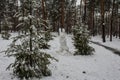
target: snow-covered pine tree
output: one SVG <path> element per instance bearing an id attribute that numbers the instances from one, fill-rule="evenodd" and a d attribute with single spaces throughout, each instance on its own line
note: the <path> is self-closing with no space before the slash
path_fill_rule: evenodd
<path id="1" fill-rule="evenodd" d="M 11 35 L 11 34 L 8 33 L 10 32 L 4 31 L 1 32 L 1 37 L 6 40 L 10 40 L 9 39 Z"/>
<path id="2" fill-rule="evenodd" d="M 46 30 L 45 35 L 45 41 L 47 42 L 52 39 L 50 33 L 50 27 L 48 28 L 49 27 L 45 27 L 49 25 L 47 21 L 48 21 L 47 18 L 48 20 L 48 15 L 47 2 L 48 4 L 47 0 L 41 0 L 41 4 L 42 16 L 43 21 L 44 25 L 43 25 L 45 32 Z M 43 48 L 49 48 L 49 45 L 44 45 Z M 48 7 L 49 7 L 49 6 L 48 5 Z"/>
<path id="3" fill-rule="evenodd" d="M 87 25 L 85 25 L 81 23 L 80 23 L 76 25 L 75 26 L 73 30 L 74 39 L 73 37 L 74 43 L 74 45 L 76 49 L 74 56 L 75 55 L 92 55 L 94 50 L 94 47 L 93 49 L 90 45 L 89 47 L 90 38 L 91 38 L 89 34 L 89 31 L 87 29 Z"/>
<path id="4" fill-rule="evenodd" d="M 1 26 L 3 25 L 1 24 L 3 19 L 4 19 L 4 15 L 6 2 L 5 0 L 0 0 L 0 34 L 2 30 L 2 27 Z"/>
<path id="5" fill-rule="evenodd" d="M 16 11 L 17 11 L 16 8 L 15 1 L 17 0 L 6 0 L 4 1 L 2 0 L 2 5 L 0 0 L 0 5 L 2 9 L 1 11 L 0 9 L 0 16 L 3 16 L 1 17 L 2 19 L 0 21 L 1 25 L 0 28 L 2 31 L 1 30 L 2 38 L 8 40 L 10 36 L 9 31 L 11 30 L 12 31 L 14 24 L 13 23 L 14 19 L 13 21 L 13 16 Z M 2 13 L 1 14 L 1 12 L 2 12 Z M 14 22 L 14 23 L 15 23 L 16 22 Z"/>
<path id="6" fill-rule="evenodd" d="M 1 33 L 1 37 L 6 40 L 10 40 L 9 39 L 11 35 L 9 32 L 9 28 L 10 29 L 12 25 L 9 23 L 11 23 L 8 19 L 8 17 L 7 19 L 5 15 L 3 16 L 5 17 L 2 23 L 2 28 L 1 26 L 2 30 Z"/>
<path id="7" fill-rule="evenodd" d="M 19 33 L 18 36 L 14 37 L 12 43 L 11 43 L 9 48 L 6 51 L 6 55 L 9 57 L 15 57 L 15 61 L 9 65 L 7 69 L 13 69 L 13 74 L 22 80 L 22 79 L 26 79 L 26 80 L 34 78 L 34 77 L 39 78 L 43 77 L 44 76 L 49 76 L 51 75 L 51 71 L 48 68 L 48 66 L 50 63 L 49 59 L 52 59 L 57 60 L 53 57 L 51 57 L 51 55 L 44 52 L 43 53 L 43 48 L 41 51 L 41 45 L 45 44 L 46 41 L 44 39 L 44 32 L 41 27 L 42 27 L 43 23 L 41 23 L 41 19 L 33 15 L 34 10 L 33 3 L 36 1 L 34 0 L 22 0 L 24 1 L 20 4 L 22 5 L 21 8 L 24 11 L 18 14 L 20 22 L 17 27 L 21 31 L 24 33 Z"/>
<path id="8" fill-rule="evenodd" d="M 51 33 L 52 29 L 51 31 L 51 26 L 47 20 L 46 21 L 47 25 L 43 25 L 45 24 L 41 25 L 41 27 L 46 27 L 46 28 L 45 32 L 44 30 L 42 30 L 44 34 L 43 35 L 42 39 L 44 43 L 42 45 L 41 43 L 41 48 L 45 49 L 49 49 L 50 45 L 48 45 L 48 42 L 53 39 Z M 43 23 L 41 22 L 42 20 L 42 19 L 38 22 Z M 44 21 L 43 20 L 43 22 L 44 22 Z M 48 27 L 48 25 L 49 25 L 49 26 Z"/>

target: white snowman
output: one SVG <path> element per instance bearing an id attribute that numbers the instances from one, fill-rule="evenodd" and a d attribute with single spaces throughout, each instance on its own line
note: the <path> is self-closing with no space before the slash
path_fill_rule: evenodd
<path id="1" fill-rule="evenodd" d="M 60 41 L 60 48 L 59 52 L 63 53 L 61 54 L 66 54 L 70 53 L 69 50 L 68 45 L 67 47 L 66 37 L 65 28 L 64 30 L 63 27 L 61 31 L 61 27 L 59 30 L 60 36 L 59 43 Z"/>

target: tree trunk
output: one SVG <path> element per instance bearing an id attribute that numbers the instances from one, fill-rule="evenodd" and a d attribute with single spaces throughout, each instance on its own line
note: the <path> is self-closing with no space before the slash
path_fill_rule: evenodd
<path id="1" fill-rule="evenodd" d="M 110 32 L 110 41 L 112 41 L 112 37 L 113 31 L 112 33 L 113 25 L 113 15 L 115 3 L 115 0 L 113 0 L 113 5 L 112 10 L 111 19 Z"/>
<path id="2" fill-rule="evenodd" d="M 13 27 L 13 31 L 15 32 L 16 31 L 16 27 L 18 23 L 17 19 L 14 17 L 12 18 L 14 22 Z"/>
<path id="3" fill-rule="evenodd" d="M 77 10 L 75 5 L 75 11 L 74 9 L 75 14 L 74 19 L 74 25 L 76 25 L 77 19 Z"/>
<path id="4" fill-rule="evenodd" d="M 0 34 L 1 32 L 1 28 L 2 24 L 1 23 L 1 19 L 0 22 Z"/>
<path id="5" fill-rule="evenodd" d="M 30 51 L 32 51 L 32 28 L 30 28 L 30 45 L 29 43 L 30 47 Z M 30 0 L 30 15 L 32 15 L 32 2 Z M 30 27 L 32 24 L 32 19 L 30 17 Z"/>
<path id="6" fill-rule="evenodd" d="M 86 0 L 84 0 L 84 13 L 83 17 L 83 21 L 86 25 Z"/>
<path id="7" fill-rule="evenodd" d="M 92 0 L 90 3 L 90 11 L 89 20 L 88 24 L 89 22 L 89 29 L 90 29 L 93 36 L 95 35 L 94 30 L 94 3 L 91 3 L 95 1 L 93 0 Z"/>
<path id="8" fill-rule="evenodd" d="M 117 2 L 117 33 L 116 37 L 119 37 L 119 4 Z"/>
<path id="9" fill-rule="evenodd" d="M 119 31 L 119 40 L 120 38 L 120 14 L 118 14 L 118 19 Z M 119 10 L 120 6 L 118 3 L 118 8 Z"/>
<path id="10" fill-rule="evenodd" d="M 46 30 L 47 22 L 46 24 L 47 17 L 46 16 L 48 15 L 46 15 L 45 2 L 46 1 L 42 0 L 42 10 L 43 18 L 45 26 L 44 25 L 45 32 Z"/>
<path id="11" fill-rule="evenodd" d="M 107 37 L 109 37 L 109 30 L 110 32 L 109 25 L 109 13 L 106 13 L 106 21 L 107 33 Z"/>
<path id="12" fill-rule="evenodd" d="M 82 4 L 83 0 L 80 0 L 80 15 L 82 15 Z"/>
<path id="13" fill-rule="evenodd" d="M 105 37 L 105 29 L 104 16 L 104 0 L 101 0 L 101 21 L 102 25 L 101 23 L 102 27 L 102 36 L 103 42 L 106 42 Z"/>
<path id="14" fill-rule="evenodd" d="M 92 28 L 93 32 L 93 36 L 95 36 L 95 32 L 94 21 L 94 5 L 93 3 L 92 15 L 93 20 L 92 21 L 92 25 L 93 27 Z"/>
<path id="15" fill-rule="evenodd" d="M 65 28 L 64 27 L 64 0 L 61 0 L 61 28 Z M 61 30 L 62 30 L 63 29 L 61 29 Z"/>
<path id="16" fill-rule="evenodd" d="M 120 38 L 120 17 L 119 19 L 119 40 Z"/>

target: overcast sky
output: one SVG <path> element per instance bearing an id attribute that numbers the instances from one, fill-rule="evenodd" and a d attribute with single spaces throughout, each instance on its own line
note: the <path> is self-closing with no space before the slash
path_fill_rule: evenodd
<path id="1" fill-rule="evenodd" d="M 77 5 L 81 4 L 80 3 L 80 0 L 77 0 Z M 20 6 L 20 1 L 18 0 L 18 6 Z"/>
<path id="2" fill-rule="evenodd" d="M 80 4 L 80 0 L 77 0 L 77 5 Z"/>

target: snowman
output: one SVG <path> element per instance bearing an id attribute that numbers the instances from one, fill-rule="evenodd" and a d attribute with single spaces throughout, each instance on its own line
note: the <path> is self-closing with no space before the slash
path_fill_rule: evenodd
<path id="1" fill-rule="evenodd" d="M 67 47 L 66 36 L 65 29 L 61 28 L 63 29 L 60 28 L 59 30 L 60 36 L 59 43 L 60 41 L 60 48 L 59 52 L 63 54 L 67 54 L 70 53 L 69 50 L 68 45 Z"/>

